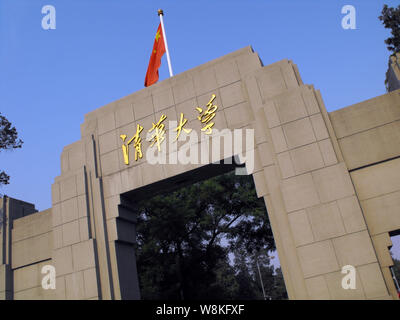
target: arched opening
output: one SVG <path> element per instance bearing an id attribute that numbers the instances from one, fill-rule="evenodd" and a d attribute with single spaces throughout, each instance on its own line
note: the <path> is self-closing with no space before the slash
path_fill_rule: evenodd
<path id="1" fill-rule="evenodd" d="M 136 230 L 137 236 L 136 255 L 137 269 L 141 298 L 145 300 L 185 300 L 202 299 L 229 300 L 286 299 L 287 295 L 281 271 L 270 224 L 263 199 L 257 197 L 253 180 L 250 175 L 235 175 L 236 164 L 228 164 L 222 163 L 207 165 L 122 195 L 124 201 L 135 207 L 137 217 Z"/>

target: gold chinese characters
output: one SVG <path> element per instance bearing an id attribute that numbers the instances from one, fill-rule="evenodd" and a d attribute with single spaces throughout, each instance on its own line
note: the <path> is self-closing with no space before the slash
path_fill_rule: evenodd
<path id="1" fill-rule="evenodd" d="M 142 142 L 140 135 L 144 128 L 139 124 L 137 124 L 136 133 L 130 140 L 126 141 L 127 135 L 122 133 L 119 137 L 123 140 L 122 148 L 124 163 L 129 166 L 129 146 L 132 142 L 135 149 L 135 161 L 137 161 L 143 157 L 141 141 Z M 216 97 L 214 93 L 204 109 L 196 106 L 196 110 L 200 113 L 197 119 L 205 126 L 200 130 L 209 136 L 212 132 L 212 128 L 215 123 L 211 121 L 215 117 L 218 106 L 213 103 Z M 165 124 L 163 123 L 167 117 L 163 113 L 157 123 L 152 123 L 152 128 L 147 131 L 152 134 L 150 140 L 150 147 L 156 146 L 159 152 L 161 151 L 161 146 L 165 138 Z M 179 123 L 177 127 L 172 130 L 177 132 L 174 141 L 178 139 L 182 131 L 188 134 L 193 130 L 184 127 L 189 119 L 184 118 L 184 114 L 181 112 Z"/>

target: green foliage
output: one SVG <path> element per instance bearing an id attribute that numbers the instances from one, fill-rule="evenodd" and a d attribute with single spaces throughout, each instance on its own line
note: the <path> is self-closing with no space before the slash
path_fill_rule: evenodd
<path id="1" fill-rule="evenodd" d="M 382 11 L 381 16 L 379 16 L 379 20 L 381 20 L 385 28 L 391 29 L 391 34 L 392 36 L 385 40 L 388 50 L 395 53 L 400 51 L 400 4 L 397 8 L 389 7 L 385 4 Z"/>
<path id="2" fill-rule="evenodd" d="M 137 228 L 138 237 L 137 260 L 142 299 L 263 299 L 258 276 L 254 271 L 255 256 L 263 253 L 261 266 L 263 276 L 276 291 L 283 290 L 285 295 L 284 284 L 277 285 L 273 281 L 283 281 L 273 276 L 273 267 L 269 266 L 268 251 L 275 249 L 272 232 L 263 200 L 257 198 L 251 176 L 236 176 L 230 173 L 191 185 L 164 196 L 157 196 L 139 204 L 139 213 Z"/>
<path id="3" fill-rule="evenodd" d="M 2 149 L 6 150 L 18 148 L 22 148 L 23 141 L 20 139 L 18 139 L 18 134 L 16 130 L 8 120 L 0 112 L 0 152 Z M 8 184 L 10 178 L 4 171 L 0 171 L 0 185 L 4 184 Z"/>

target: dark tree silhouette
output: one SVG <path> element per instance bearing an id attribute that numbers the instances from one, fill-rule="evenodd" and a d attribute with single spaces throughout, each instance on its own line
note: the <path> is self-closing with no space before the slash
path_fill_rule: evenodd
<path id="1" fill-rule="evenodd" d="M 188 186 L 169 194 L 152 198 L 139 204 L 137 262 L 142 299 L 163 299 L 176 300 L 199 299 L 263 299 L 258 270 L 255 269 L 257 259 L 268 296 L 273 299 L 285 297 L 286 293 L 283 280 L 270 264 L 268 251 L 276 249 L 264 202 L 257 197 L 252 176 L 236 176 L 231 173 L 223 175 Z"/>
<path id="2" fill-rule="evenodd" d="M 392 36 L 385 40 L 388 50 L 396 53 L 400 51 L 400 4 L 397 8 L 389 7 L 385 4 L 382 11 L 381 16 L 379 16 L 379 20 L 381 20 L 386 29 L 391 29 L 391 34 Z"/>
<path id="3" fill-rule="evenodd" d="M 8 119 L 0 113 L 0 151 L 14 149 L 22 147 L 23 141 L 18 138 L 18 134 L 16 128 L 12 126 Z M 4 171 L 0 171 L 0 185 L 9 184 L 10 176 L 5 173 Z"/>

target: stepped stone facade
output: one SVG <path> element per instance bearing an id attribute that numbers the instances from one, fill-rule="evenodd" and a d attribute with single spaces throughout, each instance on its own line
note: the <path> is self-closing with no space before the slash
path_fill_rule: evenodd
<path id="1" fill-rule="evenodd" d="M 52 208 L 38 213 L 32 204 L 6 197 L 0 199 L 0 299 L 140 299 L 135 257 L 136 199 L 167 191 L 231 169 L 219 164 L 150 164 L 145 157 L 134 160 L 135 148 L 131 144 L 129 165 L 125 163 L 121 135 L 134 136 L 138 123 L 147 131 L 164 114 L 171 120 L 178 120 L 181 113 L 188 119 L 187 126 L 200 132 L 201 126 L 195 106 L 206 106 L 212 95 L 216 96 L 214 103 L 219 107 L 216 113 L 214 129 L 255 129 L 254 144 L 247 152 L 254 152 L 254 169 L 252 173 L 258 196 L 264 199 L 268 212 L 287 290 L 290 299 L 399 299 L 389 269 L 393 263 L 388 249 L 391 245 L 390 237 L 400 229 L 400 90 L 330 113 L 326 110 L 320 92 L 313 87 L 302 82 L 297 66 L 287 59 L 265 67 L 249 46 L 132 94 L 87 114 L 81 127 L 81 140 L 65 147 L 61 155 L 61 173 L 52 184 Z M 43 290 L 41 269 L 46 265 L 54 266 L 56 271 L 56 289 Z M 356 289 L 342 289 L 342 269 L 344 265 L 353 265 L 356 271 Z M 237 161 L 246 164 L 246 160 L 232 153 Z M 151 144 L 143 142 L 143 155 Z M 166 132 L 173 131 L 166 125 Z"/>

